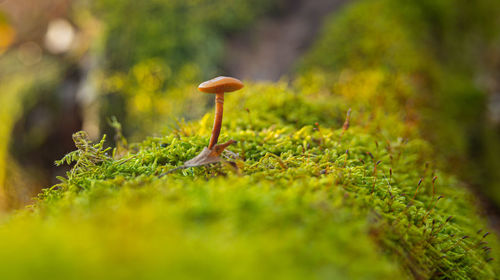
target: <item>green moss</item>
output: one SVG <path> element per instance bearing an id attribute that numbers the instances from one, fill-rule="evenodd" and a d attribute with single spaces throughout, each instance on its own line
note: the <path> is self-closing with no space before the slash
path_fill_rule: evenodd
<path id="1" fill-rule="evenodd" d="M 341 129 L 346 110 L 342 102 L 351 97 L 339 94 L 334 98 L 328 89 L 302 94 L 300 87 L 292 88 L 284 84 L 262 85 L 248 87 L 227 97 L 225 118 L 221 141 L 234 138 L 238 143 L 229 148 L 242 157 L 235 161 L 238 170 L 227 164 L 186 169 L 158 178 L 159 174 L 178 166 L 198 153 L 208 142 L 211 114 L 197 122 L 187 124 L 163 137 L 150 138 L 141 143 L 131 144 L 125 156 L 116 158 L 100 144 L 93 145 L 79 140 L 79 149 L 65 158 L 78 163 L 60 184 L 44 192 L 36 205 L 4 222 L 0 230 L 0 240 L 7 241 L 0 254 L 2 272 L 26 279 L 33 275 L 48 275 L 57 269 L 60 278 L 110 278 L 156 278 L 162 276 L 197 278 L 276 278 L 299 279 L 312 278 L 371 279 L 403 278 L 405 274 L 417 278 L 495 278 L 495 264 L 490 259 L 499 251 L 495 238 L 483 237 L 486 232 L 484 221 L 477 215 L 471 196 L 455 178 L 440 171 L 434 164 L 432 146 L 417 137 L 398 138 L 401 126 L 397 115 L 386 114 L 387 121 L 364 123 L 378 113 L 379 107 L 364 107 L 364 112 L 353 109 L 349 130 Z M 17 252 L 30 251 L 28 255 Z"/>
<path id="2" fill-rule="evenodd" d="M 196 122 L 179 122 L 178 128 L 140 142 L 107 149 L 104 140 L 94 145 L 80 135 L 76 142 L 78 149 L 57 163 L 75 164 L 60 183 L 44 192 L 33 206 L 5 219 L 0 226 L 0 267 L 4 276 L 12 279 L 53 278 L 116 278 L 145 279 L 171 278 L 326 279 L 493 279 L 499 277 L 498 237 L 489 235 L 486 223 L 476 209 L 474 197 L 452 173 L 444 155 L 466 147 L 454 129 L 460 105 L 447 107 L 438 130 L 429 130 L 425 125 L 426 107 L 434 118 L 432 92 L 441 106 L 454 92 L 461 91 L 459 104 L 478 104 L 478 93 L 462 71 L 446 74 L 449 66 L 443 61 L 432 61 L 436 52 L 445 50 L 449 42 L 429 50 L 420 42 L 434 38 L 429 32 L 415 32 L 428 26 L 420 20 L 410 29 L 410 20 L 426 15 L 439 20 L 439 32 L 453 35 L 457 10 L 449 10 L 452 1 L 421 1 L 414 5 L 388 1 L 357 1 L 328 25 L 323 39 L 306 59 L 302 74 L 291 83 L 257 84 L 227 96 L 221 142 L 231 139 L 239 141 L 229 149 L 240 155 L 233 163 L 185 169 L 160 177 L 200 152 L 208 143 L 213 115 L 209 113 Z M 132 70 L 109 78 L 107 87 L 131 96 L 132 104 L 153 104 L 151 97 L 164 91 L 152 77 L 169 72 L 154 60 L 145 60 L 132 56 Z M 177 85 L 167 90 L 166 96 L 190 100 L 194 86 Z M 159 100 L 154 106 L 176 106 L 177 98 L 166 102 Z M 439 145 L 428 134 L 432 131 L 445 137 Z M 349 107 L 352 111 L 348 130 L 342 129 Z M 188 65 L 175 74 L 194 77 Z M 455 86 L 446 91 L 444 85 L 450 80 Z M 136 118 L 137 122 L 147 124 L 148 118 Z M 152 48 L 153 53 L 167 43 Z"/>
<path id="3" fill-rule="evenodd" d="M 367 0 L 354 3 L 329 19 L 319 40 L 303 59 L 299 67 L 301 73 L 315 72 L 330 73 L 346 78 L 368 71 L 375 71 L 388 78 L 381 89 L 385 98 L 381 105 L 387 110 L 404 114 L 410 104 L 412 111 L 405 118 L 418 126 L 419 134 L 440 150 L 438 157 L 447 162 L 446 167 L 449 171 L 455 171 L 472 186 L 478 186 L 477 191 L 490 198 L 494 204 L 500 205 L 500 194 L 498 184 L 500 163 L 498 155 L 500 139 L 496 125 L 489 120 L 487 105 L 488 86 L 484 79 L 494 79 L 495 57 L 493 53 L 500 51 L 500 6 L 498 1 L 480 0 L 471 4 L 466 1 L 436 0 L 409 1 L 387 0 Z M 370 93 L 366 100 L 374 101 Z M 352 90 L 353 95 L 361 94 Z M 389 107 L 386 102 L 394 102 Z"/>

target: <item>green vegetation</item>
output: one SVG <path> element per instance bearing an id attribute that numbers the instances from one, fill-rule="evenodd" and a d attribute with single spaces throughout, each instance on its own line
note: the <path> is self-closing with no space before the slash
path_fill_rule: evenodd
<path id="1" fill-rule="evenodd" d="M 167 128 L 163 120 L 181 116 L 191 118 L 208 110 L 195 90 L 196 80 L 215 73 L 224 34 L 249 25 L 255 16 L 270 8 L 263 0 L 250 8 L 250 1 L 145 1 L 133 6 L 133 1 L 102 0 L 93 7 L 108 28 L 102 44 L 103 72 L 98 82 L 110 102 L 101 109 L 107 118 L 114 111 L 110 104 L 124 105 L 127 115 L 121 115 L 126 132 L 136 130 L 135 139 L 149 131 L 159 136 L 127 143 L 116 120 L 111 124 L 118 132 L 114 145 L 105 139 L 93 144 L 82 131 L 73 135 L 77 149 L 56 163 L 73 165 L 71 170 L 54 186 L 42 192 L 33 206 L 2 218 L 0 225 L 0 270 L 7 279 L 53 278 L 58 279 L 156 279 L 160 278 L 305 279 L 497 279 L 500 272 L 500 249 L 497 236 L 490 231 L 474 197 L 462 179 L 485 185 L 485 193 L 495 197 L 492 171 L 483 178 L 481 169 L 488 165 L 493 171 L 499 159 L 471 158 L 470 149 L 475 141 L 466 136 L 476 131 L 485 156 L 498 148 L 484 113 L 484 89 L 474 83 L 474 75 L 485 68 L 472 58 L 495 45 L 498 6 L 483 0 L 475 1 L 464 14 L 458 1 L 407 1 L 385 0 L 359 1 L 349 5 L 328 22 L 322 36 L 299 67 L 299 74 L 290 82 L 251 84 L 227 97 L 220 143 L 232 139 L 239 142 L 227 148 L 240 156 L 226 155 L 226 162 L 204 167 L 187 168 L 161 176 L 195 156 L 207 145 L 213 118 L 211 113 L 193 121 L 178 121 L 175 128 Z M 151 17 L 153 11 L 168 17 Z M 193 116 L 181 111 L 191 107 Z M 134 46 L 133 50 L 121 46 Z"/>
<path id="2" fill-rule="evenodd" d="M 456 179 L 436 169 L 432 162 L 434 153 L 428 143 L 412 136 L 415 131 L 400 121 L 398 115 L 388 113 L 376 106 L 360 112 L 348 95 L 335 95 L 325 90 L 308 92 L 299 86 L 290 89 L 286 84 L 253 85 L 227 98 L 227 112 L 221 140 L 234 139 L 239 143 L 230 149 L 242 157 L 234 162 L 237 168 L 227 164 L 187 169 L 158 178 L 159 174 L 178 166 L 198 153 L 207 144 L 212 116 L 208 114 L 198 122 L 185 124 L 165 137 L 151 138 L 139 144 L 132 144 L 122 157 L 103 147 L 103 143 L 90 145 L 81 134 L 74 136 L 78 149 L 58 163 L 77 162 L 60 184 L 45 192 L 31 211 L 23 211 L 2 226 L 0 240 L 9 240 L 0 254 L 2 271 L 18 275 L 20 279 L 36 275 L 48 275 L 57 269 L 59 278 L 92 277 L 156 278 L 163 275 L 216 278 L 225 277 L 238 278 L 326 278 L 383 279 L 405 274 L 420 278 L 494 278 L 497 262 L 490 259 L 498 252 L 496 239 L 486 236 L 485 224 L 476 214 L 470 196 Z M 342 129 L 347 105 L 353 107 L 349 130 Z M 12 252 L 29 249 L 30 254 L 21 256 Z M 355 86 L 338 83 L 339 88 Z M 398 137 L 406 130 L 407 138 Z M 32 268 L 23 271 L 20 266 Z M 306 83 L 313 87 L 321 85 Z"/>
<path id="3" fill-rule="evenodd" d="M 8 197 L 7 201 L 0 199 L 0 208 L 16 208 L 25 204 L 34 193 L 38 192 L 41 185 L 52 181 L 50 167 L 44 166 L 46 158 L 37 158 L 35 163 L 25 159 L 47 152 L 47 146 L 54 146 L 48 140 L 67 133 L 57 120 L 65 118 L 64 113 L 70 111 L 77 127 L 81 121 L 96 132 L 98 126 L 107 133 L 109 116 L 116 116 L 123 121 L 123 131 L 133 139 L 142 139 L 146 135 L 163 133 L 166 125 L 175 126 L 177 118 L 193 119 L 203 115 L 208 101 L 201 96 L 192 94 L 191 85 L 203 78 L 211 77 L 218 69 L 223 52 L 223 40 L 225 35 L 243 29 L 254 21 L 256 17 L 273 8 L 274 1 L 224 0 L 127 1 L 117 0 L 81 1 L 72 1 L 73 9 L 69 17 L 84 39 L 78 42 L 78 46 L 65 55 L 53 56 L 43 50 L 43 42 L 23 42 L 27 38 L 19 38 L 18 46 L 5 51 L 15 36 L 15 31 L 1 10 L 0 13 L 0 103 L 9 105 L 0 114 L 0 197 Z M 22 48 L 27 43 L 35 46 L 34 52 Z M 26 119 L 26 115 L 38 119 L 30 124 Z M 25 170 L 15 168 L 20 160 Z M 17 123 L 22 129 L 13 131 Z M 76 92 L 67 85 L 78 87 Z M 68 110 L 68 106 L 74 106 L 76 110 Z M 61 153 L 52 147 L 52 153 Z M 11 141 L 12 136 L 18 137 Z M 44 34 L 38 34 L 42 39 Z"/>
<path id="4" fill-rule="evenodd" d="M 361 1 L 347 7 L 345 11 L 334 17 L 327 23 L 320 40 L 303 60 L 300 69 L 303 73 L 319 71 L 350 78 L 366 71 L 376 72 L 385 77 L 390 77 L 382 87 L 389 87 L 382 94 L 385 101 L 396 102 L 391 106 L 382 102 L 387 110 L 398 111 L 412 103 L 417 113 L 406 110 L 407 117 L 419 126 L 420 134 L 440 151 L 438 157 L 446 160 L 447 170 L 454 170 L 472 185 L 481 187 L 477 190 L 490 198 L 500 206 L 499 170 L 500 134 L 490 122 L 486 102 L 489 88 L 486 80 L 490 78 L 485 74 L 493 71 L 498 62 L 491 58 L 491 54 L 500 51 L 500 2 L 485 0 L 476 1 L 472 4 L 466 1 L 435 0 L 411 1 L 385 0 L 369 1 Z M 364 98 L 363 93 L 351 92 L 357 97 Z"/>

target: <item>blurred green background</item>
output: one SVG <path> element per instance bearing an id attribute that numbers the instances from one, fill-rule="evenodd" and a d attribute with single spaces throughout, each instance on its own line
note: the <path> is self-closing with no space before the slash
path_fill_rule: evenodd
<path id="1" fill-rule="evenodd" d="M 418 122 L 422 136 L 432 142 L 441 153 L 435 157 L 475 189 L 492 214 L 500 211 L 500 1 L 424 0 L 419 1 L 385 0 L 348 1 L 332 0 L 147 0 L 143 1 L 121 0 L 2 0 L 0 4 L 0 163 L 0 202 L 4 210 L 25 206 L 41 188 L 55 184 L 55 176 L 66 172 L 52 163 L 73 149 L 71 133 L 83 129 L 95 140 L 103 134 L 115 135 L 109 121 L 115 116 L 122 124 L 124 135 L 131 140 L 139 140 L 148 135 L 163 135 L 183 122 L 200 117 L 210 108 L 212 100 L 196 92 L 196 84 L 218 75 L 231 75 L 244 79 L 273 80 L 299 77 L 305 89 L 308 78 L 324 77 L 326 87 L 331 77 L 359 75 L 369 83 L 378 80 L 390 92 L 384 106 L 389 110 L 405 112 L 410 121 Z M 408 94 L 416 97 L 417 113 L 405 111 Z M 371 100 L 362 92 L 352 92 L 353 98 Z M 391 83 L 403 75 L 412 79 Z"/>

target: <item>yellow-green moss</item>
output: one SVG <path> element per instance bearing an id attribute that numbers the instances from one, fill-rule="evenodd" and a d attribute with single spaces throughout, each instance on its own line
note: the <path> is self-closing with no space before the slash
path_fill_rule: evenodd
<path id="1" fill-rule="evenodd" d="M 32 273 L 45 276 L 57 269 L 59 277 L 138 278 L 179 277 L 204 278 L 268 278 L 307 279 L 311 278 L 370 279 L 402 278 L 404 274 L 420 278 L 494 278 L 496 273 L 491 258 L 498 253 L 496 239 L 485 235 L 487 228 L 476 212 L 472 198 L 459 182 L 436 167 L 431 146 L 417 137 L 398 137 L 405 126 L 393 115 L 375 106 L 352 110 L 350 128 L 341 136 L 347 106 L 357 107 L 346 95 L 334 95 L 326 89 L 302 94 L 299 89 L 280 84 L 253 85 L 228 97 L 221 140 L 234 139 L 239 142 L 229 149 L 240 154 L 242 160 L 236 160 L 237 170 L 227 164 L 186 169 L 158 178 L 159 174 L 178 166 L 198 153 L 208 141 L 211 114 L 195 123 L 185 124 L 168 135 L 131 145 L 127 154 L 119 159 L 111 159 L 112 153 L 77 151 L 66 158 L 80 162 L 62 183 L 45 192 L 31 211 L 23 211 L 2 225 L 0 239 L 7 242 L 0 254 L 0 265 L 5 273 L 14 275 L 22 265 L 26 274 L 18 274 L 20 279 L 28 279 Z M 369 121 L 379 114 L 386 116 L 385 120 Z M 93 151 L 104 151 L 101 143 Z M 29 255 L 13 254 L 29 250 Z M 433 186 L 433 176 L 439 177 Z"/>
<path id="2" fill-rule="evenodd" d="M 0 269 L 5 277 L 14 279 L 51 278 L 152 279 L 165 278 L 332 279 L 493 279 L 498 277 L 498 237 L 489 234 L 485 221 L 477 211 L 474 198 L 444 164 L 446 141 L 452 149 L 463 150 L 465 144 L 451 131 L 456 123 L 449 120 L 460 106 L 451 108 L 435 133 L 444 136 L 444 143 L 427 142 L 423 136 L 434 131 L 422 127 L 430 93 L 441 93 L 446 81 L 455 81 L 456 89 L 466 89 L 462 101 L 477 100 L 469 77 L 462 79 L 461 73 L 444 74 L 448 68 L 431 60 L 434 53 L 418 42 L 429 38 L 414 31 L 426 27 L 423 21 L 410 28 L 395 11 L 402 10 L 413 16 L 425 14 L 414 6 L 388 1 L 358 1 L 329 25 L 325 38 L 307 59 L 303 73 L 289 85 L 285 82 L 251 85 L 227 97 L 221 141 L 233 139 L 239 142 L 229 148 L 241 156 L 233 162 L 238 169 L 229 164 L 183 169 L 160 178 L 159 175 L 180 165 L 197 154 L 207 144 L 213 115 L 209 114 L 195 122 L 179 122 L 177 129 L 129 146 L 127 151 L 106 150 L 104 143 L 83 145 L 58 163 L 77 163 L 61 183 L 44 192 L 36 204 L 3 221 L 0 227 Z M 135 96 L 134 84 L 141 90 L 155 84 L 132 79 L 155 68 L 154 60 L 140 61 L 130 72 L 130 77 L 114 76 L 108 85 Z M 454 13 L 430 1 L 421 1 L 435 19 L 446 18 L 439 27 L 448 34 L 446 22 L 454 22 Z M 187 90 L 182 84 L 166 94 L 191 99 L 194 86 Z M 342 130 L 348 108 L 352 109 L 349 129 Z M 456 90 L 437 95 L 442 105 Z M 440 1 L 440 5 L 450 8 L 453 1 Z"/>
<path id="3" fill-rule="evenodd" d="M 421 135 L 439 149 L 439 157 L 447 161 L 447 169 L 456 172 L 472 186 L 478 186 L 477 191 L 488 197 L 495 204 L 500 205 L 499 178 L 500 159 L 499 154 L 500 133 L 488 116 L 487 102 L 488 86 L 484 79 L 493 79 L 497 62 L 492 54 L 500 51 L 500 1 L 480 0 L 472 2 L 457 0 L 433 0 L 411 1 L 387 0 L 364 0 L 348 5 L 329 19 L 319 39 L 308 54 L 303 58 L 299 68 L 302 73 L 319 71 L 347 77 L 373 70 L 393 79 L 387 79 L 383 87 L 384 102 L 392 102 L 393 106 L 382 105 L 387 110 L 404 113 L 410 103 L 413 111 L 408 116 L 418 127 Z M 352 91 L 352 95 L 364 97 L 363 93 Z"/>

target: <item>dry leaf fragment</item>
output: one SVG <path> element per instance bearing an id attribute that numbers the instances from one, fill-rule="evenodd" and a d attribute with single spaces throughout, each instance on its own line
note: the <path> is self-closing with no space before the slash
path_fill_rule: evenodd
<path id="1" fill-rule="evenodd" d="M 211 149 L 205 147 L 198 155 L 191 159 L 187 161 L 181 166 L 168 171 L 159 176 L 162 177 L 177 170 L 191 167 L 195 167 L 202 166 L 214 163 L 221 162 L 222 160 L 221 155 L 228 146 L 237 142 L 233 140 L 230 140 L 225 143 L 216 145 Z"/>

